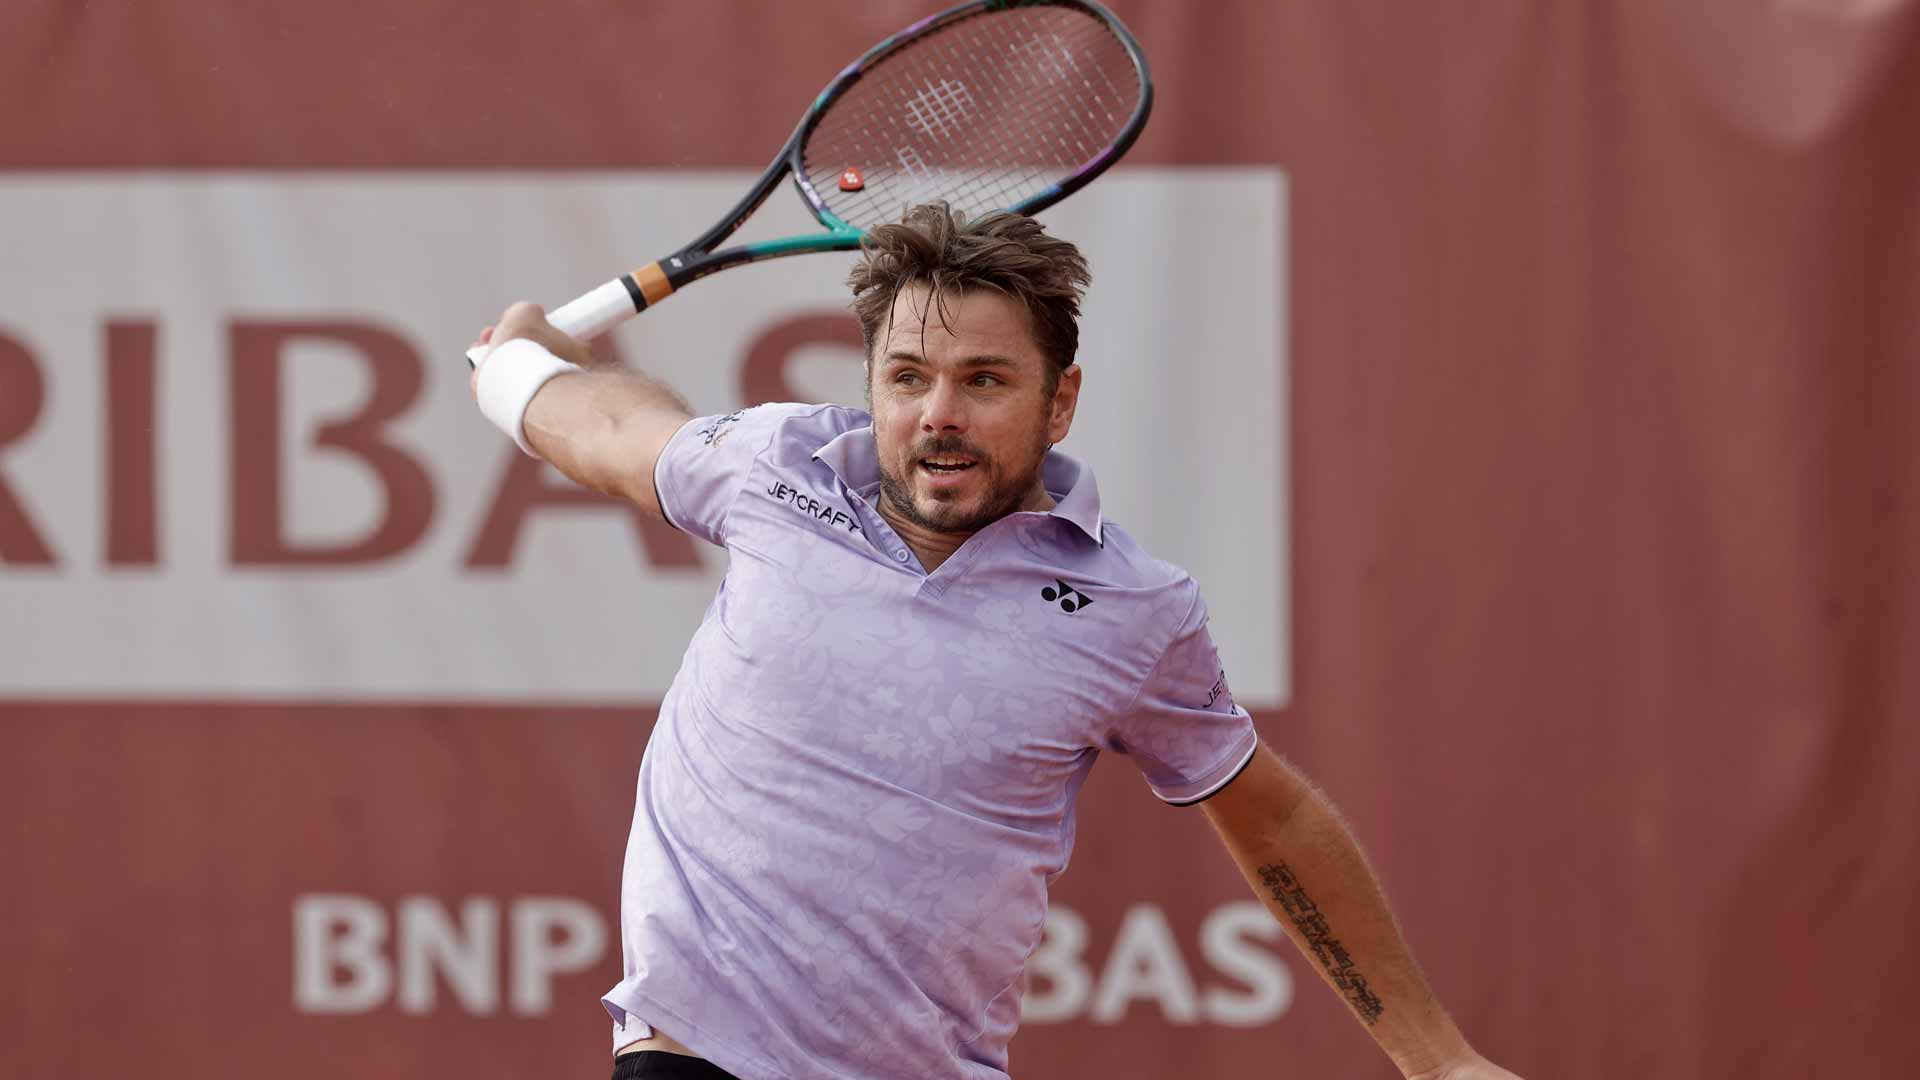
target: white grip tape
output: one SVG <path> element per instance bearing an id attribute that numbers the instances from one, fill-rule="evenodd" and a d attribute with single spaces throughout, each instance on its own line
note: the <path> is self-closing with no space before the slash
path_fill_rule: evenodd
<path id="1" fill-rule="evenodd" d="M 574 337 L 589 341 L 637 314 L 631 295 L 622 281 L 616 279 L 594 289 L 548 314 L 548 321 L 557 328 Z"/>
<path id="2" fill-rule="evenodd" d="M 582 369 L 554 355 L 536 342 L 526 339 L 514 339 L 499 345 L 483 357 L 475 387 L 475 394 L 483 415 L 504 432 L 529 456 L 539 457 L 526 439 L 523 428 L 524 415 L 533 397 L 553 377 Z"/>
<path id="3" fill-rule="evenodd" d="M 547 321 L 561 331 L 581 340 L 591 340 L 637 314 L 631 295 L 619 278 L 600 286 L 547 314 Z M 468 360 L 478 368 L 487 356 L 486 346 L 475 346 L 467 351 Z"/>

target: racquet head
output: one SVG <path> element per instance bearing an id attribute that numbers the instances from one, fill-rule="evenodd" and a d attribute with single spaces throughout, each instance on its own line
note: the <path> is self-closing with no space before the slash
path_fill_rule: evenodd
<path id="1" fill-rule="evenodd" d="M 995 209 L 1035 213 L 1084 185 L 1122 155 L 1141 132 L 1151 108 L 1152 86 L 1143 53 L 1123 25 L 1102 6 L 1091 2 L 977 0 L 929 18 L 883 42 L 851 65 L 822 93 L 790 141 L 788 163 L 802 195 L 824 226 L 862 231 L 898 220 L 913 205 L 941 200 L 972 217 Z"/>
<path id="2" fill-rule="evenodd" d="M 700 237 L 672 254 L 615 279 L 548 313 L 551 324 L 580 338 L 595 337 L 692 281 L 733 266 L 804 253 L 853 250 L 874 226 L 900 221 L 911 206 L 939 201 L 971 218 L 997 209 L 1035 214 L 1088 183 L 1126 152 L 1145 125 L 1152 103 L 1152 83 L 1140 46 L 1112 14 L 1093 0 L 970 0 L 891 36 L 845 68 L 816 99 L 773 162 L 743 198 Z M 786 172 L 825 232 L 720 248 L 772 191 Z M 487 351 L 478 345 L 468 351 L 469 363 L 479 364 Z"/>

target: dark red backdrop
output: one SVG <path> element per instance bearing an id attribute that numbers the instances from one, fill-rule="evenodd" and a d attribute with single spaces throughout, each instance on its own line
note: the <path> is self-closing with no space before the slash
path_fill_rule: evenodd
<path id="1" fill-rule="evenodd" d="M 1149 49 L 1161 97 L 1133 164 L 1278 164 L 1290 178 L 1295 701 L 1262 730 L 1331 788 L 1368 842 L 1433 980 L 1478 1043 L 1529 1077 L 1891 1075 L 1919 1056 L 1920 947 L 1912 923 L 1920 879 L 1920 676 L 1920 198 L 1920 5 L 1572 4 L 1150 3 L 1115 4 Z M 149 1075 L 397 1076 L 442 1071 L 595 1075 L 605 1066 L 598 972 L 565 980 L 554 1020 L 294 1016 L 288 1005 L 287 897 L 316 886 L 369 893 L 611 895 L 645 720 L 631 711 L 39 705 L 0 703 L 0 970 L 6 970 L 0 1037 L 19 1075 L 105 1075 L 109 1055 L 134 1052 Z M 371 11 L 229 2 L 176 6 L 24 2 L 0 17 L 0 169 L 612 168 L 759 165 L 836 61 L 929 9 L 918 2 L 834 5 L 422 2 Z M 1300 1003 L 1271 1031 L 1063 1025 L 1023 1035 L 1015 1059 L 1027 1076 L 1197 1074 L 1387 1075 L 1327 992 L 1303 983 Z M 1107 765 L 1088 792 L 1081 853 L 1056 897 L 1110 922 L 1117 896 L 1152 895 L 1179 921 L 1238 889 L 1194 818 L 1154 806 L 1124 769 Z"/>

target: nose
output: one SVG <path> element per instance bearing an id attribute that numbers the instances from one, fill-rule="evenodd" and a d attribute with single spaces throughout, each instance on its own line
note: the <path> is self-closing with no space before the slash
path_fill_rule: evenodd
<path id="1" fill-rule="evenodd" d="M 966 397 L 956 380 L 941 378 L 935 380 L 934 384 L 922 398 L 922 427 L 924 432 L 935 434 L 951 432 L 960 433 L 966 430 Z"/>

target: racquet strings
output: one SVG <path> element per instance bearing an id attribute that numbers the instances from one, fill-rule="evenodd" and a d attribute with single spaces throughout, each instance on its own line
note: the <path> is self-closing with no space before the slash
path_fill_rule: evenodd
<path id="1" fill-rule="evenodd" d="M 1039 6 L 980 13 L 940 28 L 883 57 L 826 110 L 801 148 L 804 170 L 828 210 L 859 230 L 898 221 L 909 206 L 942 198 L 970 216 L 1020 205 L 1080 171 L 1121 137 L 1144 92 L 1139 73 L 1121 40 L 1098 17 L 1078 8 Z M 865 183 L 861 191 L 841 191 L 839 177 L 848 168 L 858 169 Z"/>

